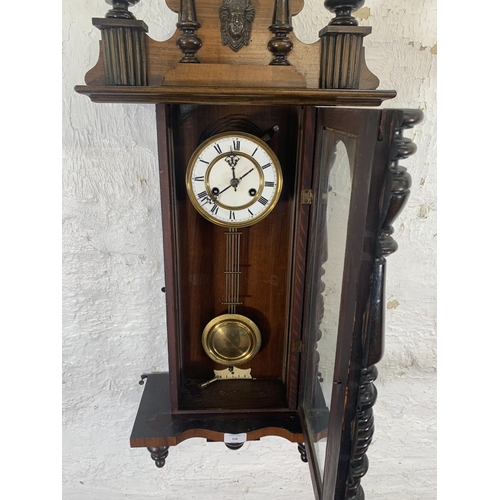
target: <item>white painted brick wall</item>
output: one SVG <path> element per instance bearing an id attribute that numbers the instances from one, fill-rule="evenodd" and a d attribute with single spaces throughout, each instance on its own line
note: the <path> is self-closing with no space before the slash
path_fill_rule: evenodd
<path id="1" fill-rule="evenodd" d="M 82 84 L 85 72 L 96 63 L 99 31 L 91 26 L 91 17 L 101 17 L 109 7 L 103 0 L 63 1 L 63 146 L 64 150 L 63 209 L 64 292 L 63 495 L 64 500 L 142 500 L 148 498 L 178 499 L 259 500 L 268 497 L 280 500 L 313 498 L 307 465 L 301 462 L 295 445 L 277 437 L 246 444 L 239 452 L 228 451 L 224 445 L 193 438 L 172 449 L 164 469 L 157 469 L 145 449 L 129 449 L 128 440 L 143 388 L 137 384 L 141 373 L 167 369 L 163 287 L 161 230 L 154 105 L 95 104 L 73 91 L 74 85 Z M 375 439 L 369 450 L 370 469 L 363 481 L 368 500 L 430 500 L 436 498 L 436 382 L 436 51 L 436 0 L 368 0 L 358 15 L 362 24 L 373 25 L 373 33 L 365 39 L 368 66 L 381 80 L 380 88 L 398 90 L 398 97 L 385 106 L 422 108 L 426 122 L 405 135 L 416 141 L 420 151 L 402 164 L 408 168 L 414 180 L 410 201 L 394 227 L 399 250 L 388 259 L 386 355 L 379 365 Z M 161 41 L 172 35 L 176 19 L 161 0 L 142 0 L 132 11 L 149 25 L 151 37 Z M 293 20 L 297 36 L 311 43 L 330 18 L 320 0 L 306 0 L 303 12 Z"/>

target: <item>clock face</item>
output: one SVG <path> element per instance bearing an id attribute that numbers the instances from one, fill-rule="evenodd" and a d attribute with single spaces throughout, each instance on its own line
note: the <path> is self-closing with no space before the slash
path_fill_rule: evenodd
<path id="1" fill-rule="evenodd" d="M 199 213 L 214 224 L 226 227 L 243 227 L 253 225 L 268 215 L 277 203 L 282 187 L 282 173 L 277 157 L 266 143 L 255 136 L 240 132 L 231 132 L 214 136 L 202 143 L 193 154 L 189 162 L 186 177 L 186 185 L 191 202 Z"/>

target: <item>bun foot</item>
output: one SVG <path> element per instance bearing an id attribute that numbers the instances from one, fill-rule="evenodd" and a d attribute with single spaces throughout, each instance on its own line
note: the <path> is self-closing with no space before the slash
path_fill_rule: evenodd
<path id="1" fill-rule="evenodd" d="M 168 447 L 164 446 L 162 447 L 149 447 L 147 448 L 151 455 L 151 458 L 155 461 L 155 465 L 159 468 L 162 468 L 165 464 L 165 460 L 168 455 L 169 451 Z"/>

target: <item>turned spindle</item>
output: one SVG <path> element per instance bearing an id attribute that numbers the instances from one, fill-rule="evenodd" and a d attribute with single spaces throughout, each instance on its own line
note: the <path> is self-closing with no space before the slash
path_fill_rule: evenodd
<path id="1" fill-rule="evenodd" d="M 293 30 L 289 10 L 289 0 L 275 0 L 275 5 L 272 23 L 269 29 L 274 35 L 268 43 L 268 48 L 274 57 L 270 64 L 271 65 L 290 65 L 290 62 L 286 58 L 293 48 L 293 42 L 286 36 Z"/>
<path id="2" fill-rule="evenodd" d="M 183 56 L 180 61 L 182 63 L 198 63 L 201 61 L 195 55 L 202 46 L 202 42 L 196 32 L 201 26 L 197 19 L 194 0 L 181 0 L 178 22 L 176 25 L 182 32 L 178 38 L 176 44 L 183 54 Z"/>
<path id="3" fill-rule="evenodd" d="M 378 374 L 375 365 L 362 369 L 359 390 L 356 418 L 356 433 L 354 453 L 350 463 L 350 470 L 348 482 L 346 490 L 346 500 L 364 500 L 365 497 L 363 489 L 360 483 L 363 476 L 367 473 L 369 465 L 369 461 L 366 453 L 372 441 L 374 433 L 374 422 L 373 407 L 376 401 L 377 395 L 377 391 L 374 383 Z"/>

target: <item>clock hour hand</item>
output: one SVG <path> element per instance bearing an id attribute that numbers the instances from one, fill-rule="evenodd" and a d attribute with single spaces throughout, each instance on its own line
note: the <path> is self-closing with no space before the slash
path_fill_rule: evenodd
<path id="1" fill-rule="evenodd" d="M 232 177 L 231 186 L 233 186 L 235 190 L 236 191 L 238 183 L 237 179 L 235 175 L 235 169 L 236 165 L 240 159 L 240 157 L 236 155 L 231 151 L 231 154 L 226 157 L 225 160 L 231 168 L 232 170 Z"/>
<path id="2" fill-rule="evenodd" d="M 236 178 L 235 173 L 235 169 L 236 165 L 240 159 L 240 157 L 236 155 L 231 152 L 225 159 L 225 160 L 231 168 L 232 170 L 233 179 L 235 179 Z"/>

